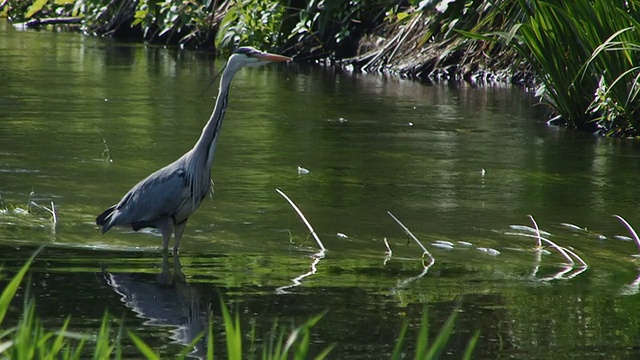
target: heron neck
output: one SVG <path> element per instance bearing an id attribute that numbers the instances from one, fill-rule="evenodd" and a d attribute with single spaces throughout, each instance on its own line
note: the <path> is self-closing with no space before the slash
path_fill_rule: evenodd
<path id="1" fill-rule="evenodd" d="M 230 83 L 237 70 L 228 67 L 223 70 L 220 82 L 219 91 L 213 112 L 210 118 L 204 127 L 201 135 L 194 147 L 193 152 L 194 157 L 201 157 L 197 160 L 203 161 L 209 169 L 212 164 L 216 145 L 227 106 Z M 203 160 L 202 156 L 207 156 Z"/>

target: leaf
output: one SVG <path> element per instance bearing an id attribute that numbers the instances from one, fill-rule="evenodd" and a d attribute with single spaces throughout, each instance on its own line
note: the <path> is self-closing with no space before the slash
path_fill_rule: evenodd
<path id="1" fill-rule="evenodd" d="M 35 0 L 25 15 L 25 19 L 27 19 L 34 15 L 36 13 L 40 11 L 46 5 L 47 1 L 48 0 Z"/>
<path id="2" fill-rule="evenodd" d="M 159 355 L 154 352 L 145 342 L 132 332 L 129 331 L 128 334 L 130 338 L 138 349 L 144 356 L 146 359 L 151 360 L 160 360 L 160 359 Z"/>
<path id="3" fill-rule="evenodd" d="M 1 325 L 4 318 L 9 307 L 11 301 L 15 295 L 20 284 L 33 260 L 38 253 L 42 250 L 42 246 L 32 255 L 30 259 L 26 262 L 18 273 L 13 278 L 5 288 L 0 296 L 0 323 Z"/>

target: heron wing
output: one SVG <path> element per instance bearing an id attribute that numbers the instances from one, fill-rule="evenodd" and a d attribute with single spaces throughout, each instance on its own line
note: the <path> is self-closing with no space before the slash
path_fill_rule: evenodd
<path id="1" fill-rule="evenodd" d="M 155 172 L 135 185 L 123 198 L 117 205 L 110 220 L 110 227 L 114 225 L 126 225 L 131 224 L 135 230 L 149 226 L 154 226 L 155 222 L 173 215 L 179 211 L 192 198 L 186 178 L 186 173 L 183 168 L 170 165 Z"/>

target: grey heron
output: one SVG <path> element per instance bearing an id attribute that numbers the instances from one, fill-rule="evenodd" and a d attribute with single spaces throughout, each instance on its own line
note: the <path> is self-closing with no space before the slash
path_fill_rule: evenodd
<path id="1" fill-rule="evenodd" d="M 228 102 L 229 87 L 232 79 L 239 69 L 246 66 L 258 66 L 273 62 L 282 62 L 291 61 L 289 57 L 263 52 L 251 47 L 239 47 L 229 58 L 222 72 L 218 94 L 213 111 L 194 147 L 172 163 L 154 172 L 131 188 L 118 203 L 108 208 L 96 218 L 96 224 L 100 226 L 103 234 L 114 226 L 131 226 L 134 231 L 149 227 L 156 228 L 161 232 L 163 239 L 163 251 L 167 252 L 170 239 L 173 232 L 174 236 L 173 254 L 177 254 L 180 241 L 185 229 L 189 216 L 194 213 L 210 190 L 211 170 L 216 146 Z"/>

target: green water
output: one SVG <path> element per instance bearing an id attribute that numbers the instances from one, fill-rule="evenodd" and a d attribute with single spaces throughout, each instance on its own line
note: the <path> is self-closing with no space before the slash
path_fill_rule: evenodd
<path id="1" fill-rule="evenodd" d="M 94 223 L 95 216 L 114 203 L 137 181 L 180 156 L 193 145 L 212 109 L 216 88 L 199 97 L 224 63 L 205 53 L 125 44 L 67 33 L 19 32 L 0 21 L 0 196 L 0 259 L 9 275 L 41 245 L 48 245 L 34 262 L 31 286 L 41 316 L 49 327 L 57 327 L 71 313 L 73 331 L 94 331 L 107 308 L 118 325 L 122 321 L 167 358 L 176 353 L 206 326 L 207 308 L 218 309 L 219 296 L 240 313 L 245 330 L 255 325 L 258 341 L 266 341 L 274 322 L 288 326 L 328 311 L 312 332 L 313 352 L 335 343 L 331 358 L 386 358 L 405 319 L 411 321 L 413 331 L 425 306 L 429 312 L 432 336 L 454 310 L 460 312 L 445 357 L 457 359 L 476 330 L 481 332 L 474 358 L 631 358 L 640 355 L 638 273 L 637 250 L 625 228 L 611 214 L 619 214 L 639 227 L 637 179 L 640 175 L 640 143 L 599 138 L 545 126 L 545 110 L 519 88 L 426 85 L 392 77 L 344 73 L 336 70 L 290 63 L 243 70 L 235 77 L 214 166 L 215 194 L 191 217 L 181 245 L 180 264 L 161 257 L 161 239 L 156 232 L 114 229 L 102 236 Z M 579 253 L 589 265 L 589 269 L 567 268 L 554 250 L 537 262 L 533 239 L 521 236 L 531 224 L 526 215 L 532 214 L 550 239 Z M 318 248 L 293 210 L 274 190 L 280 187 L 299 205 L 329 250 L 323 259 L 313 259 Z M 437 260 L 424 274 L 418 247 L 385 212 L 390 211 L 408 226 Z M 394 255 L 386 262 L 383 238 L 388 238 Z M 9 321 L 15 321 L 22 305 L 17 300 Z M 453 250 L 432 245 L 437 241 L 452 242 Z M 53 224 L 49 211 L 53 201 L 58 222 Z M 298 175 L 298 165 L 310 170 L 308 174 Z M 136 349 L 127 346 L 126 353 L 135 357 Z M 497 256 L 477 248 L 497 249 Z"/>

